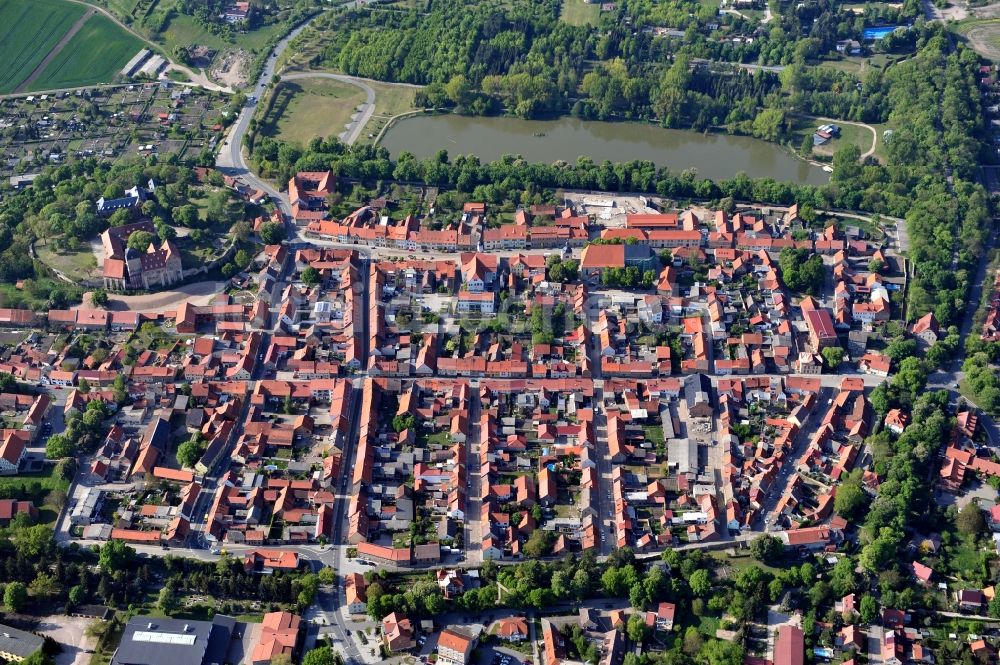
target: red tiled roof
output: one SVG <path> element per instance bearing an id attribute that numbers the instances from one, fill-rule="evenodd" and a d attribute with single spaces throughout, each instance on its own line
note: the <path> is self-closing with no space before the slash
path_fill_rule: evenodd
<path id="1" fill-rule="evenodd" d="M 625 263 L 625 245 L 589 245 L 583 249 L 580 267 L 584 269 L 595 269 L 615 267 L 624 267 Z"/>

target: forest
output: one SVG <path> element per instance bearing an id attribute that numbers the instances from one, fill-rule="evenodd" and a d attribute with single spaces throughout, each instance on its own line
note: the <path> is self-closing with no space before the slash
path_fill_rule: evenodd
<path id="1" fill-rule="evenodd" d="M 430 1 L 408 10 L 354 9 L 316 21 L 321 53 L 310 62 L 358 76 L 426 85 L 417 102 L 436 107 L 456 107 L 460 112 L 476 114 L 507 112 L 526 118 L 571 114 L 584 118 L 656 120 L 667 126 L 705 128 L 753 120 L 758 107 L 790 108 L 772 93 L 791 88 L 797 93 L 795 107 L 811 113 L 877 121 L 882 99 L 870 93 L 882 71 L 874 67 L 863 81 L 854 74 L 828 69 L 805 72 L 806 66 L 836 54 L 837 43 L 850 39 L 862 40 L 864 28 L 874 25 L 914 25 L 869 47 L 892 54 L 911 54 L 930 30 L 920 18 L 920 3 L 909 0 L 900 7 L 872 5 L 860 16 L 831 0 L 805 4 L 783 3 L 783 12 L 765 27 L 734 13 L 718 14 L 715 9 L 692 0 L 675 0 L 659 3 L 641 0 L 617 3 L 615 11 L 604 12 L 599 26 L 573 26 L 559 20 L 562 0 L 516 1 L 502 9 L 481 0 L 446 2 Z M 781 79 L 775 71 L 734 69 L 718 63 L 751 63 L 786 66 L 795 70 Z"/>

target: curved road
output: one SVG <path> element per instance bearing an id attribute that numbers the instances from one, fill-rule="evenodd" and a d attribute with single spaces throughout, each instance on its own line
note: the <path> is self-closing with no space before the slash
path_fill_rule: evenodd
<path id="1" fill-rule="evenodd" d="M 116 16 L 104 7 L 85 0 L 71 0 L 69 1 L 87 6 L 101 13 L 120 28 L 129 33 L 144 43 L 155 53 L 160 53 L 166 60 L 168 64 L 165 70 L 176 70 L 188 76 L 192 83 L 209 90 L 229 93 L 233 92 L 231 88 L 219 85 L 211 81 L 205 74 L 197 73 L 185 66 L 174 63 L 162 46 L 150 40 L 123 22 Z"/>
<path id="2" fill-rule="evenodd" d="M 242 179 L 249 185 L 266 193 L 274 200 L 285 217 L 290 218 L 291 209 L 287 198 L 265 181 L 257 177 L 248 167 L 242 154 L 242 146 L 252 118 L 257 99 L 261 97 L 275 73 L 275 67 L 278 59 L 292 40 L 300 34 L 314 19 L 310 19 L 297 27 L 277 43 L 266 61 L 260 76 L 231 130 L 229 135 L 223 143 L 216 161 L 217 168 L 225 174 Z"/>
<path id="3" fill-rule="evenodd" d="M 287 221 L 291 216 L 291 206 L 286 196 L 250 170 L 242 153 L 243 142 L 249 129 L 257 101 L 261 98 L 275 74 L 278 59 L 292 41 L 317 17 L 313 17 L 298 26 L 276 44 L 265 64 L 257 83 L 249 94 L 248 100 L 222 145 L 215 166 L 225 174 L 239 178 L 251 186 L 264 192 L 274 200 Z M 293 80 L 309 78 L 325 78 L 353 85 L 365 91 L 366 99 L 364 107 L 344 132 L 344 142 L 349 145 L 355 142 L 374 112 L 375 91 L 366 80 L 338 74 L 302 72 L 283 75 L 281 80 Z M 289 230 L 293 236 L 296 230 L 290 225 Z"/>
<path id="4" fill-rule="evenodd" d="M 878 146 L 878 134 L 876 128 L 866 123 L 830 118 L 820 116 L 802 115 L 801 117 L 814 119 L 824 123 L 843 125 L 850 125 L 867 129 L 872 133 L 872 144 L 870 149 L 862 154 L 860 158 L 863 161 L 874 154 Z"/>

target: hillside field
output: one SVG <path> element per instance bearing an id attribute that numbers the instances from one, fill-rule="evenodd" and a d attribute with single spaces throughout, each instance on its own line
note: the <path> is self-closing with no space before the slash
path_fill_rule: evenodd
<path id="1" fill-rule="evenodd" d="M 111 82 L 121 69 L 144 45 L 139 39 L 126 32 L 101 13 L 91 16 L 83 27 L 68 43 L 31 86 L 34 91 Z"/>
<path id="2" fill-rule="evenodd" d="M 28 77 L 69 29 L 86 11 L 86 6 L 61 0 L 3 0 L 0 4 L 0 61 L 5 65 L 0 71 L 0 93 L 9 93 Z"/>

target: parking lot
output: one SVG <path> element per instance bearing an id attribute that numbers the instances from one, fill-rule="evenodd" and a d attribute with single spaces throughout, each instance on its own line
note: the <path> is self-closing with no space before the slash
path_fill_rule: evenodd
<path id="1" fill-rule="evenodd" d="M 521 665 L 526 662 L 530 662 L 530 658 L 501 646 L 491 645 L 481 645 L 477 650 L 477 662 L 481 665 Z"/>
<path id="2" fill-rule="evenodd" d="M 52 638 L 62 646 L 64 650 L 55 657 L 55 665 L 84 665 L 90 662 L 92 651 L 96 647 L 97 639 L 86 635 L 86 629 L 95 619 L 60 615 L 52 615 L 41 619 L 36 629 L 38 633 Z"/>

